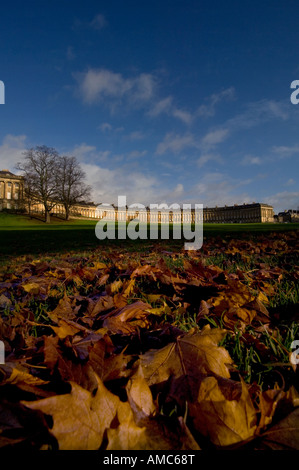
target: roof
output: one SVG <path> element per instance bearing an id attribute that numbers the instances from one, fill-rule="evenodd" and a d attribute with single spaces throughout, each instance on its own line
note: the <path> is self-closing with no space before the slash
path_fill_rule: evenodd
<path id="1" fill-rule="evenodd" d="M 0 177 L 5 178 L 5 177 L 8 178 L 13 178 L 22 179 L 22 176 L 16 175 L 9 171 L 10 170 L 2 169 L 4 170 L 0 170 Z"/>

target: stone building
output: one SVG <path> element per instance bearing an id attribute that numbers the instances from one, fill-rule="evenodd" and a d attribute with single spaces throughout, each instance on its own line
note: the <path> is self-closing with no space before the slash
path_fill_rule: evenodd
<path id="1" fill-rule="evenodd" d="M 156 222 L 160 223 L 167 222 L 173 223 L 190 222 L 199 222 L 197 213 L 193 210 L 189 212 L 184 212 L 180 209 L 172 211 L 158 210 L 143 210 L 123 208 L 118 209 L 112 205 L 108 208 L 92 203 L 82 202 L 71 208 L 71 216 L 89 218 L 100 219 L 104 217 L 111 220 L 128 221 L 138 216 L 140 221 L 147 222 Z M 258 223 L 273 222 L 274 218 L 273 207 L 269 205 L 260 203 L 247 204 L 209 208 L 203 208 L 202 214 L 204 223 Z M 24 199 L 24 186 L 23 177 L 15 175 L 6 169 L 0 172 L 0 210 L 7 209 L 26 209 L 26 203 Z M 52 210 L 52 214 L 63 218 L 65 213 L 64 205 L 58 202 Z M 37 201 L 31 204 L 31 213 L 43 214 L 43 205 Z"/>
<path id="2" fill-rule="evenodd" d="M 23 178 L 14 174 L 7 170 L 0 170 L 0 211 L 4 209 L 9 209 L 18 210 L 22 208 L 24 195 L 24 189 Z"/>
<path id="3" fill-rule="evenodd" d="M 277 216 L 277 220 L 278 222 L 287 223 L 294 223 L 299 222 L 299 210 L 286 210 L 283 212 L 279 212 Z"/>

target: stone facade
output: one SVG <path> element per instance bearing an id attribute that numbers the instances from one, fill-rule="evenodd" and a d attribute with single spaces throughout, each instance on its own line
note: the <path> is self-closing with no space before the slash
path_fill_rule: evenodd
<path id="1" fill-rule="evenodd" d="M 287 223 L 294 223 L 299 222 L 299 210 L 286 210 L 283 212 L 278 213 L 277 217 L 276 217 L 278 222 Z"/>
<path id="2" fill-rule="evenodd" d="M 71 217 L 102 219 L 104 217 L 111 220 L 124 221 L 128 221 L 138 216 L 140 221 L 147 222 L 156 222 L 160 223 L 167 222 L 173 223 L 190 222 L 199 222 L 198 218 L 199 214 L 194 211 L 186 212 L 179 210 L 170 211 L 158 210 L 143 210 L 122 208 L 118 210 L 112 206 L 108 208 L 92 203 L 87 203 L 83 202 L 71 208 Z M 273 207 L 269 205 L 260 203 L 247 204 L 210 208 L 203 208 L 203 223 L 258 223 L 273 222 L 274 218 Z M 0 210 L 7 209 L 15 209 L 26 208 L 24 200 L 24 190 L 23 177 L 14 175 L 6 169 L 0 172 Z M 65 213 L 65 209 L 61 203 L 57 203 L 52 210 L 52 214 L 63 217 Z M 43 213 L 43 205 L 37 201 L 31 205 L 31 212 L 39 214 Z"/>
<path id="3" fill-rule="evenodd" d="M 188 213 L 180 210 L 169 211 L 161 210 L 143 210 L 123 208 L 118 209 L 114 207 L 107 208 L 93 204 L 78 204 L 70 210 L 73 217 L 81 217 L 99 219 L 105 218 L 109 220 L 124 221 L 129 221 L 136 217 L 142 222 L 151 222 L 166 223 L 169 221 L 171 223 L 192 222 L 190 223 L 200 222 L 199 218 L 199 214 L 192 210 Z M 203 223 L 259 223 L 274 222 L 274 216 L 273 207 L 269 205 L 260 203 L 247 204 L 210 208 L 203 208 Z M 59 216 L 64 214 L 64 209 L 62 204 L 58 204 L 53 208 L 52 213 Z"/>
<path id="4" fill-rule="evenodd" d="M 7 209 L 18 210 L 23 207 L 23 178 L 14 174 L 7 170 L 0 170 L 0 210 Z"/>

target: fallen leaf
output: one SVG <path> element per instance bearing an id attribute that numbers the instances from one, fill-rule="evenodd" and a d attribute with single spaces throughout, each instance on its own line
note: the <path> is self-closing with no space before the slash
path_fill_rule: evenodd
<path id="1" fill-rule="evenodd" d="M 283 419 L 273 426 L 269 428 L 262 436 L 262 444 L 267 448 L 273 450 L 299 450 L 299 408 L 297 408 L 289 414 Z"/>
<path id="2" fill-rule="evenodd" d="M 0 308 L 5 308 L 11 306 L 12 303 L 10 299 L 3 294 L 1 294 L 0 297 Z"/>
<path id="3" fill-rule="evenodd" d="M 259 400 L 259 404 L 261 415 L 258 428 L 259 432 L 271 424 L 274 415 L 278 404 L 280 400 L 284 397 L 285 393 L 282 390 L 276 389 L 272 390 L 267 390 L 260 394 Z"/>
<path id="4" fill-rule="evenodd" d="M 254 436 L 257 426 L 257 417 L 256 412 L 245 383 L 241 380 L 241 394 L 239 383 L 228 380 L 220 380 L 215 377 L 206 377 L 201 382 L 198 395 L 197 402 L 189 404 L 189 412 L 192 419 L 194 427 L 204 436 L 209 438 L 214 445 L 221 447 L 231 446 L 249 440 Z"/>
<path id="5" fill-rule="evenodd" d="M 143 373 L 142 368 L 140 365 L 135 373 L 130 379 L 126 387 L 129 402 L 132 408 L 139 417 L 146 417 L 150 416 L 154 414 L 156 410 L 151 391 L 145 379 Z"/>
<path id="6" fill-rule="evenodd" d="M 40 291 L 40 285 L 37 283 L 31 282 L 33 283 L 30 283 L 22 284 L 23 289 L 28 293 L 33 294 L 38 294 Z"/>
<path id="7" fill-rule="evenodd" d="M 226 378 L 230 377 L 230 372 L 228 366 L 233 362 L 227 351 L 222 347 L 218 346 L 219 342 L 223 339 L 226 334 L 225 330 L 207 327 L 200 332 L 192 331 L 178 337 L 176 342 L 170 344 L 159 350 L 151 350 L 141 356 L 140 360 L 145 378 L 149 386 L 166 381 L 171 376 L 177 378 L 183 376 L 198 376 L 204 374 L 216 374 Z"/>
<path id="8" fill-rule="evenodd" d="M 47 384 L 49 382 L 44 380 L 29 373 L 27 369 L 18 364 L 8 362 L 0 366 L 0 371 L 6 375 L 0 385 L 4 385 L 8 384 L 13 385 L 17 385 L 19 386 L 23 384 L 32 385 L 34 386 Z"/>
<path id="9" fill-rule="evenodd" d="M 128 408 L 125 415 L 123 410 L 123 415 L 119 425 L 115 428 L 108 429 L 107 434 L 108 441 L 107 450 L 156 450 L 160 451 L 165 450 L 200 450 L 200 448 L 182 419 L 174 420 L 160 418 L 162 419 L 149 418 L 145 419 L 143 424 L 136 424 L 132 412 Z M 123 404 L 128 406 L 128 403 Z"/>
<path id="10" fill-rule="evenodd" d="M 118 397 L 107 390 L 100 379 L 97 376 L 97 381 L 98 387 L 95 395 L 79 386 L 75 383 L 71 383 L 72 389 L 70 394 L 60 395 L 32 402 L 25 401 L 21 402 L 27 407 L 33 410 L 39 410 L 45 414 L 53 417 L 53 426 L 51 432 L 57 440 L 59 446 L 59 450 L 97 450 L 101 445 L 105 430 L 109 428 L 116 415 L 120 401 Z"/>

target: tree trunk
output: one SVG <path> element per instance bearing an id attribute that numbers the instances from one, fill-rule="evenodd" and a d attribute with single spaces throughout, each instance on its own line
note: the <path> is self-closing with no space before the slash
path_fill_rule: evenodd
<path id="1" fill-rule="evenodd" d="M 45 210 L 45 221 L 46 223 L 50 223 L 51 222 L 50 213 L 48 210 Z"/>

